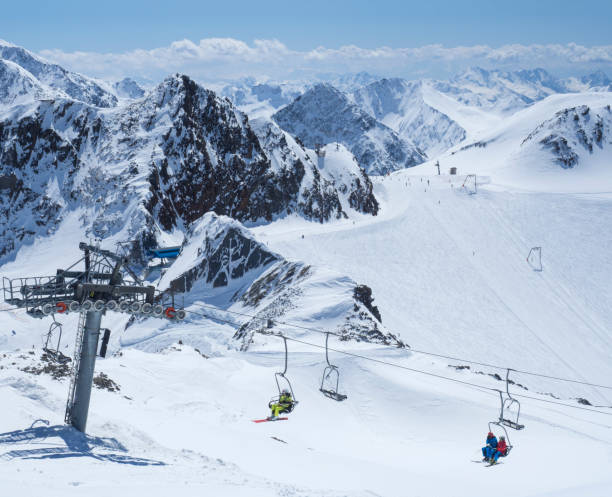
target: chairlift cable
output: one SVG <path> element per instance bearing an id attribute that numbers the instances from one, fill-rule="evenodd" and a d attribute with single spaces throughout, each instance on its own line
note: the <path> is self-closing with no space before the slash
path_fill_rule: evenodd
<path id="1" fill-rule="evenodd" d="M 418 373 L 454 382 L 463 384 L 482 389 L 494 392 L 498 392 L 499 390 L 470 382 L 464 381 L 425 371 L 378 359 L 337 349 L 329 349 L 335 352 L 345 355 L 359 358 Z M 597 410 L 579 406 L 575 406 L 563 403 L 520 394 L 513 394 L 514 396 L 521 397 L 556 405 L 593 412 L 606 415 L 612 415 L 612 412 L 604 412 Z M 314 347 L 319 348 L 323 348 L 323 346 L 304 341 L 286 336 L 286 339 Z"/>
<path id="2" fill-rule="evenodd" d="M 560 377 L 518 369 L 471 360 L 432 352 L 424 350 L 416 349 L 409 347 L 410 351 L 416 353 L 476 365 L 502 370 L 510 369 L 518 373 L 555 380 L 612 390 L 612 386 L 596 384 L 590 382 L 579 380 Z M 338 333 L 300 325 L 284 321 L 274 320 L 276 323 L 295 328 L 324 334 L 328 334 L 341 337 L 342 335 Z M 240 312 L 216 308 L 216 307 L 200 303 L 195 303 L 195 305 L 214 310 L 242 316 L 258 320 L 264 321 L 267 319 L 256 316 Z M 212 316 L 205 316 L 214 319 L 218 319 Z"/>

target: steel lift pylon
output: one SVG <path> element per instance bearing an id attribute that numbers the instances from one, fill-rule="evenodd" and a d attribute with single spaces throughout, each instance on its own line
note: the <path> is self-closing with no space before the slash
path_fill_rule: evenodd
<path id="1" fill-rule="evenodd" d="M 154 287 L 144 285 L 127 265 L 127 259 L 100 247 L 82 243 L 78 245 L 84 256 L 66 270 L 58 269 L 55 276 L 32 277 L 11 279 L 3 278 L 4 299 L 8 304 L 25 309 L 29 315 L 40 318 L 57 313 L 80 312 L 69 391 L 65 414 L 65 422 L 85 433 L 87 421 L 102 318 L 106 311 L 121 312 L 138 316 L 149 316 L 176 321 L 184 319 L 186 311 L 175 309 L 164 294 L 156 295 Z"/>

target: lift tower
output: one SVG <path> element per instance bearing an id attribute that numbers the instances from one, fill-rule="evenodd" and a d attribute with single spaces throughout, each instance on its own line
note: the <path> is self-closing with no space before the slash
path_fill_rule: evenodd
<path id="1" fill-rule="evenodd" d="M 143 316 L 152 316 L 178 321 L 185 317 L 185 312 L 164 304 L 164 294 L 156 296 L 154 286 L 145 286 L 127 265 L 127 259 L 97 246 L 80 243 L 78 248 L 83 251 L 83 257 L 67 269 L 58 269 L 56 276 L 31 277 L 11 279 L 3 278 L 4 301 L 12 305 L 25 309 L 31 316 L 41 318 L 56 313 L 80 312 L 77 331 L 72 373 L 64 421 L 85 433 L 91 394 L 102 317 L 108 310 Z"/>

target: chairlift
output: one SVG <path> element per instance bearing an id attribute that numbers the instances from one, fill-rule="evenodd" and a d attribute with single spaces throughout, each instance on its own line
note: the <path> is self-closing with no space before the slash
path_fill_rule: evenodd
<path id="1" fill-rule="evenodd" d="M 526 259 L 528 263 L 534 271 L 541 272 L 542 270 L 541 247 L 532 247 Z"/>
<path id="2" fill-rule="evenodd" d="M 509 391 L 509 377 L 511 369 L 507 369 L 506 378 L 506 399 L 503 394 L 502 390 L 498 390 L 501 406 L 500 408 L 499 423 L 516 430 L 522 430 L 525 426 L 519 423 L 520 413 L 520 402 L 516 399 L 512 397 Z M 512 415 L 512 407 L 516 408 L 516 414 Z"/>
<path id="3" fill-rule="evenodd" d="M 475 174 L 468 174 L 465 178 L 462 187 L 468 194 L 472 195 L 477 194 L 477 178 Z"/>
<path id="4" fill-rule="evenodd" d="M 512 442 L 511 444 L 510 438 L 506 429 L 502 423 L 498 421 L 492 421 L 488 423 L 489 432 L 493 432 L 492 424 L 498 426 L 502 431 L 503 429 L 505 439 L 507 444 L 506 454 L 501 456 L 502 457 L 507 457 L 510 453 L 513 447 Z"/>
<path id="5" fill-rule="evenodd" d="M 58 322 L 53 318 L 53 321 L 50 326 L 43 349 L 46 354 L 50 358 L 55 362 L 61 364 L 65 364 L 71 361 L 71 358 L 63 354 L 60 350 L 60 346 L 62 334 L 62 324 Z M 58 334 L 57 344 L 55 349 L 49 347 L 51 339 L 54 333 Z"/>
<path id="6" fill-rule="evenodd" d="M 327 366 L 325 367 L 321 383 L 320 391 L 328 398 L 338 401 L 342 401 L 347 399 L 347 395 L 341 394 L 339 392 L 339 371 L 338 367 L 330 363 L 328 355 L 328 346 L 329 332 L 327 332 L 325 342 L 325 354 Z M 327 379 L 327 389 L 325 387 Z"/>
<path id="7" fill-rule="evenodd" d="M 275 373 L 275 379 L 278 391 L 278 395 L 272 398 L 267 406 L 271 408 L 273 404 L 277 404 L 280 400 L 283 389 L 288 389 L 291 394 L 291 397 L 293 401 L 283 413 L 291 413 L 294 409 L 298 402 L 295 396 L 290 380 L 286 376 L 288 361 L 288 350 L 286 337 L 279 335 L 283 339 L 285 352 L 284 359 L 284 371 Z M 282 383 L 286 387 L 281 387 Z"/>

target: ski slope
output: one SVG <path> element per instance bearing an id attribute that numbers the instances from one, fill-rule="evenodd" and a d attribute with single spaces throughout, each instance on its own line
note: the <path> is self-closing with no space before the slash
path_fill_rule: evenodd
<path id="1" fill-rule="evenodd" d="M 120 385 L 121 391 L 93 390 L 87 438 L 62 425 L 68 382 L 21 370 L 36 363 L 50 319 L 34 320 L 21 310 L 0 312 L 0 495 L 78 495 L 219 496 L 472 496 L 493 492 L 500 497 L 603 497 L 612 493 L 612 408 L 600 407 L 602 414 L 544 403 L 545 399 L 579 407 L 578 396 L 597 406 L 612 406 L 612 390 L 564 382 L 513 372 L 511 378 L 529 390 L 513 386 L 511 391 L 540 400 L 521 398 L 523 431 L 509 433 L 514 450 L 497 468 L 477 464 L 490 420 L 498 418 L 498 394 L 451 380 L 473 383 L 489 389 L 503 389 L 505 385 L 488 374 L 505 372 L 477 365 L 456 371 L 464 362 L 370 344 L 329 340 L 332 348 L 364 357 L 347 356 L 332 350 L 329 359 L 341 369 L 340 390 L 349 396 L 343 404 L 327 399 L 318 391 L 325 363 L 323 349 L 290 341 L 288 370 L 299 404 L 287 422 L 253 424 L 268 413 L 267 402 L 276 392 L 273 373 L 283 369 L 282 341 L 275 337 L 259 337 L 247 352 L 239 352 L 231 337 L 244 319 L 221 311 L 213 313 L 195 303 L 189 307 L 186 321 L 177 325 L 152 319 L 127 326 L 126 316 L 107 313 L 102 325 L 113 330 L 108 358 L 97 360 L 96 368 Z M 319 274 L 342 274 L 371 287 L 385 327 L 417 350 L 607 385 L 612 384 L 612 315 L 612 255 L 612 200 L 610 183 L 588 183 L 589 167 L 569 172 L 583 177 L 582 189 L 568 193 L 553 181 L 544 188 L 529 188 L 529 178 L 517 167 L 522 182 L 509 184 L 504 167 L 487 166 L 478 161 L 478 193 L 470 196 L 462 186 L 464 176 L 433 175 L 431 163 L 373 180 L 380 210 L 376 217 L 351 212 L 351 218 L 322 224 L 291 216 L 250 230 L 257 238 L 285 257 L 315 265 Z M 78 211 L 52 236 L 39 239 L 19 252 L 16 259 L 0 268 L 2 276 L 49 274 L 79 258 L 76 247 L 82 235 Z M 326 316 L 318 312 L 317 299 L 307 299 L 299 311 L 307 327 L 324 328 Z M 287 325 L 283 333 L 321 347 L 325 335 Z M 77 316 L 64 316 L 63 351 L 71 356 Z M 532 246 L 542 246 L 543 272 L 534 272 L 525 259 Z M 321 296 L 328 279 L 320 277 Z"/>
<path id="2" fill-rule="evenodd" d="M 104 324 L 114 330 L 110 351 L 122 354 L 98 360 L 96 367 L 122 386 L 120 393 L 93 390 L 87 439 L 62 425 L 67 383 L 18 371 L 32 357 L 24 351 L 34 345 L 36 354 L 49 323 L 25 317 L 22 311 L 2 313 L 2 349 L 10 352 L 0 360 L 0 394 L 3 404 L 0 446 L 2 488 L 9 496 L 27 487 L 27 495 L 104 495 L 113 490 L 117 495 L 195 495 L 370 496 L 437 495 L 470 496 L 494 490 L 499 496 L 605 496 L 612 490 L 612 417 L 521 398 L 523 431 L 509 433 L 515 450 L 499 467 L 487 468 L 477 463 L 489 420 L 497 419 L 499 402 L 496 393 L 333 352 L 329 355 L 341 372 L 341 390 L 350 397 L 341 404 L 326 398 L 317 391 L 324 365 L 323 350 L 289 341 L 289 370 L 299 404 L 288 421 L 258 425 L 251 422 L 267 414 L 267 401 L 275 392 L 273 372 L 283 369 L 282 341 L 270 336 L 257 341 L 249 352 L 234 351 L 230 338 L 237 326 L 205 318 L 194 305 L 185 323 L 169 327 L 150 320 L 122 331 L 126 318 L 107 315 Z M 376 181 L 376 193 L 382 209 L 378 217 L 358 216 L 326 226 L 290 218 L 251 230 L 282 254 L 335 269 L 371 286 L 385 324 L 415 348 L 605 384 L 610 384 L 610 259 L 605 248 L 610 245 L 610 199 L 599 196 L 576 196 L 500 191 L 493 182 L 471 197 L 461 190 L 456 177 L 416 176 L 407 170 Z M 492 388 L 503 388 L 503 384 L 490 377 L 447 367 L 457 362 L 372 345 L 333 342 L 330 347 Z M 531 395 L 546 391 L 573 405 L 580 394 L 595 404 L 611 404 L 610 391 L 513 374 L 515 380 L 527 386 Z M 524 260 L 531 245 L 542 245 L 544 272 L 534 272 Z M 70 348 L 76 316 L 64 318 Z M 23 259 L 16 259 L 21 273 L 37 272 Z M 312 332 L 305 340 L 322 346 L 324 336 Z"/>

